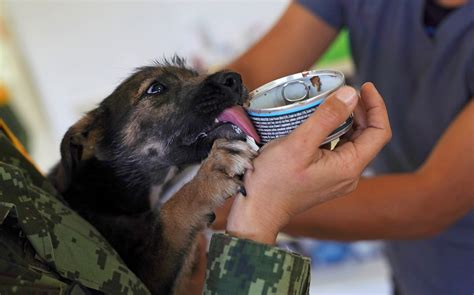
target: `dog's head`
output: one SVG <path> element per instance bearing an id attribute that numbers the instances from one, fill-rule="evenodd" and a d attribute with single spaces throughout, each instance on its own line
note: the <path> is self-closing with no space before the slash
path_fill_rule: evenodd
<path id="1" fill-rule="evenodd" d="M 145 171 L 173 166 L 181 166 L 198 162 L 205 158 L 210 150 L 213 142 L 218 138 L 245 139 L 245 133 L 257 138 L 255 130 L 241 107 L 247 100 L 247 91 L 243 85 L 240 75 L 234 72 L 223 71 L 210 75 L 203 75 L 185 67 L 182 60 L 175 57 L 174 61 L 141 68 L 117 87 L 114 92 L 102 101 L 98 107 L 90 112 L 68 130 L 61 144 L 61 163 L 59 171 L 61 181 L 56 181 L 56 185 L 60 191 L 64 191 L 68 186 L 75 172 L 90 160 L 98 161 L 112 165 L 117 169 L 117 173 L 127 170 L 140 169 Z"/>

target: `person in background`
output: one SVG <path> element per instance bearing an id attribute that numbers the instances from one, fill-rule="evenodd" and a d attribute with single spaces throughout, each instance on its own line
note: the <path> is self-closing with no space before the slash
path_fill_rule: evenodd
<path id="1" fill-rule="evenodd" d="M 322 239 L 341 240 L 384 239 L 393 278 L 395 294 L 473 294 L 474 290 L 474 86 L 474 1 L 462 0 L 379 0 L 299 0 L 291 3 L 284 14 L 267 35 L 228 67 L 241 73 L 248 88 L 253 89 L 271 80 L 309 68 L 321 55 L 343 27 L 348 28 L 355 69 L 354 86 L 358 87 L 365 81 L 372 81 L 385 99 L 393 131 L 393 138 L 372 163 L 376 177 L 361 179 L 355 191 L 348 195 L 312 208 L 290 220 L 284 231 L 290 234 Z M 254 161 L 255 169 L 246 174 L 247 203 L 253 203 L 252 208 L 270 208 L 274 200 L 281 199 L 296 201 L 318 193 L 312 188 L 324 179 L 311 177 L 294 165 L 305 155 L 288 152 L 289 146 L 274 144 Z M 250 237 L 263 236 L 265 231 L 258 232 L 250 225 L 260 223 L 271 224 L 275 217 L 271 210 L 235 210 L 243 200 L 238 199 L 229 212 L 230 204 L 219 211 L 215 228 L 223 228 L 228 213 L 235 220 L 235 214 L 245 215 L 248 226 L 245 233 Z M 291 144 L 307 148 L 305 138 Z M 343 169 L 352 169 L 349 164 Z"/>

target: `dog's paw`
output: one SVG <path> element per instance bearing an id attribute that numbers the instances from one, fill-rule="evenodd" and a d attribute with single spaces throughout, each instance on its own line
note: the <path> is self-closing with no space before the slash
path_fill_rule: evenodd
<path id="1" fill-rule="evenodd" d="M 258 154 L 247 142 L 236 140 L 231 140 L 219 139 L 215 141 L 208 157 L 204 162 L 197 176 L 200 180 L 201 196 L 211 201 L 213 209 L 221 204 L 228 198 L 235 195 L 239 192 L 245 193 L 245 189 L 243 186 L 242 177 L 247 169 L 252 169 L 252 159 Z"/>

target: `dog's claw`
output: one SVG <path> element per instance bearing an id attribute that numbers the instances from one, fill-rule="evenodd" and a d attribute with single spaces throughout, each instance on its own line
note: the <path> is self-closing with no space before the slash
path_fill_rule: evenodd
<path id="1" fill-rule="evenodd" d="M 246 190 L 244 186 L 240 186 L 239 191 L 245 198 L 247 195 L 247 194 Z"/>

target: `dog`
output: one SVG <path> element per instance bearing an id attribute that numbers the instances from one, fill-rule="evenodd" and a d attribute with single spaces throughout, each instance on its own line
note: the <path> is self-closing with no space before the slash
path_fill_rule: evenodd
<path id="1" fill-rule="evenodd" d="M 245 141 L 247 135 L 258 137 L 242 107 L 249 95 L 239 74 L 229 71 L 223 71 L 208 75 L 200 74 L 186 66 L 183 59 L 175 57 L 171 60 L 140 68 L 122 83 L 94 109 L 89 112 L 67 131 L 61 143 L 61 160 L 50 173 L 49 177 L 68 205 L 97 228 L 116 250 L 127 265 L 144 283 L 153 294 L 179 293 L 193 266 L 197 242 L 196 238 L 215 218 L 214 210 L 228 198 L 240 192 L 245 195 L 242 176 L 247 169 L 252 169 L 252 160 L 257 154 Z M 187 166 L 203 162 L 195 177 L 163 204 L 159 201 L 167 185 Z"/>

